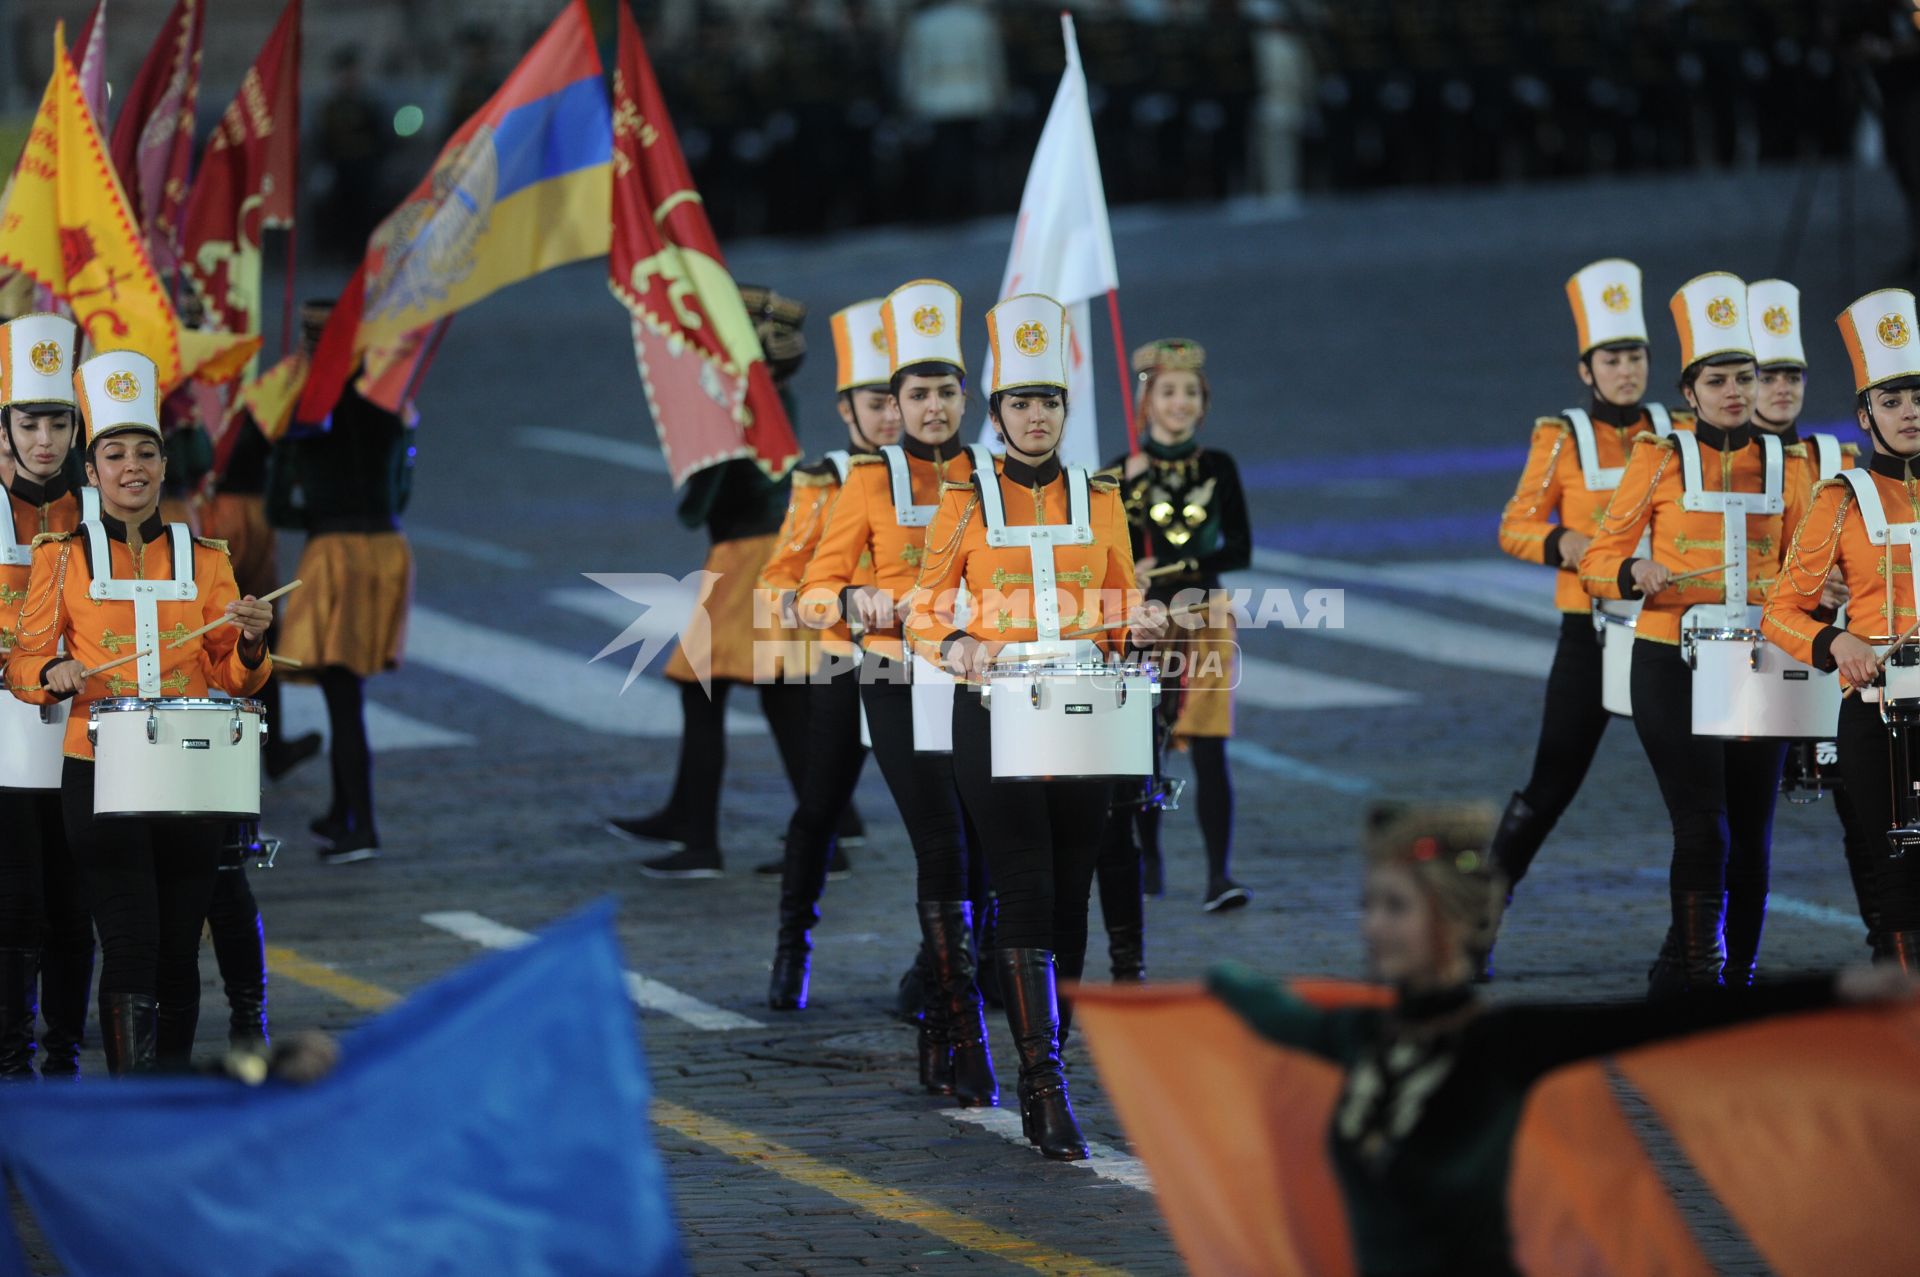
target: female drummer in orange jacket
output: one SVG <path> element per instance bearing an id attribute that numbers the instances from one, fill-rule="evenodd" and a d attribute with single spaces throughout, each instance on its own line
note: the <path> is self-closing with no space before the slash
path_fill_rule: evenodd
<path id="1" fill-rule="evenodd" d="M 955 777 L 973 824 L 979 830 L 999 905 L 996 968 L 1020 1065 L 1019 1092 L 1025 1134 L 1048 1157 L 1074 1160 L 1088 1155 L 1071 1109 L 1059 1053 L 1063 1032 L 1056 978 L 1077 978 L 1084 963 L 1090 888 L 1112 785 L 1104 780 L 994 781 L 988 713 L 977 695 L 993 657 L 1005 644 L 1038 640 L 1044 602 L 1033 594 L 1034 556 L 1027 545 L 989 546 L 980 503 L 981 485 L 996 484 L 1009 527 L 1086 521 L 1092 543 L 1053 547 L 1059 631 L 1115 625 L 1097 641 L 1111 654 L 1149 645 L 1167 633 L 1166 610 L 1159 604 L 1143 605 L 1135 587 L 1130 529 L 1115 481 L 1090 480 L 1085 511 L 1076 511 L 1057 452 L 1067 417 L 1065 354 L 1069 340 L 1064 309 L 1052 298 L 1026 294 L 1003 301 L 986 317 L 992 362 L 988 411 L 1006 454 L 965 484 L 948 484 L 929 536 L 906 633 L 915 650 L 965 678 L 952 708 Z M 952 605 L 962 586 L 974 600 L 966 629 L 954 628 Z"/>
<path id="2" fill-rule="evenodd" d="M 217 871 L 223 827 L 216 823 L 143 818 L 95 819 L 96 767 L 88 732 L 89 706 L 105 697 L 205 697 L 211 687 L 242 697 L 261 687 L 271 672 L 263 635 L 272 619 L 272 606 L 239 595 L 225 548 L 163 523 L 158 514 L 165 460 L 157 413 L 155 364 L 143 354 L 117 350 L 87 360 L 76 375 L 88 475 L 101 497 L 100 533 L 50 534 L 36 539 L 30 582 L 6 676 L 13 695 L 36 705 L 71 699 L 62 794 L 66 834 L 86 879 L 101 944 L 100 1017 L 109 1070 L 116 1074 L 185 1061 L 191 1050 L 199 1007 L 198 946 Z M 196 586 L 192 600 L 156 602 L 148 616 L 143 603 L 91 597 L 94 580 L 175 580 L 185 564 Z M 137 651 L 151 654 L 105 674 L 86 671 Z M 189 640 L 187 633 L 215 620 L 230 622 Z M 104 546 L 108 562 L 97 562 L 96 544 Z"/>
<path id="3" fill-rule="evenodd" d="M 1744 281 L 1715 272 L 1690 281 L 1671 300 L 1684 358 L 1680 387 L 1697 415 L 1693 430 L 1665 438 L 1641 435 L 1594 538 L 1580 561 L 1581 584 L 1597 599 L 1644 598 L 1632 654 L 1634 724 L 1651 764 L 1672 822 L 1671 929 L 1648 978 L 1655 995 L 1750 981 L 1764 918 L 1773 814 L 1786 748 L 1781 740 L 1731 740 L 1693 734 L 1693 682 L 1681 649 L 1682 621 L 1694 607 L 1721 607 L 1740 629 L 1750 628 L 1749 607 L 1763 603 L 1784 551 L 1784 528 L 1799 518 L 1801 502 L 1780 486 L 1778 442 L 1758 436 L 1751 424 L 1756 376 Z M 1705 493 L 1768 493 L 1785 505 L 1783 513 L 1745 513 L 1745 557 L 1723 571 L 1712 571 L 1727 559 L 1725 514 L 1685 508 L 1687 455 L 1697 449 L 1700 482 Z M 1640 557 L 1638 546 L 1651 527 L 1652 557 Z M 1745 903 L 1739 914 L 1727 915 L 1729 895 Z"/>
<path id="4" fill-rule="evenodd" d="M 1795 658 L 1821 669 L 1837 669 L 1843 680 L 1866 693 L 1842 701 L 1837 741 L 1850 855 L 1857 844 L 1872 856 L 1855 878 L 1877 957 L 1920 973 L 1920 863 L 1891 846 L 1887 831 L 1899 824 L 1889 735 L 1879 702 L 1876 648 L 1911 629 L 1916 619 L 1914 555 L 1907 537 L 1915 520 L 1914 492 L 1920 480 L 1920 321 L 1912 292 L 1888 288 L 1858 299 L 1837 319 L 1855 368 L 1858 419 L 1873 448 L 1867 467 L 1820 484 L 1765 607 L 1764 634 Z M 1826 587 L 1838 577 L 1850 595 L 1844 629 L 1823 601 Z M 1908 775 L 1896 783 L 1920 783 L 1920 775 Z"/>

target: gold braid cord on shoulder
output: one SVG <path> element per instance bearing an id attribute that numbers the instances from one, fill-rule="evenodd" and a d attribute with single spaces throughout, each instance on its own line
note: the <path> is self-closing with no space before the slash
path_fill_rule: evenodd
<path id="1" fill-rule="evenodd" d="M 1666 450 L 1655 470 L 1646 492 L 1637 505 L 1623 516 L 1623 521 L 1614 526 L 1614 501 L 1618 499 L 1622 490 L 1616 489 L 1601 517 L 1599 526 L 1600 534 L 1605 535 L 1619 532 L 1639 519 L 1641 513 L 1649 507 L 1673 453 L 1673 445 L 1667 444 Z M 1642 433 L 1640 440 L 1666 444 L 1654 435 Z"/>
<path id="2" fill-rule="evenodd" d="M 1557 462 L 1568 436 L 1565 423 L 1561 422 L 1561 427 L 1543 469 L 1540 485 L 1534 494 L 1534 502 L 1520 518 L 1533 518 L 1539 510 L 1541 500 L 1551 483 Z"/>

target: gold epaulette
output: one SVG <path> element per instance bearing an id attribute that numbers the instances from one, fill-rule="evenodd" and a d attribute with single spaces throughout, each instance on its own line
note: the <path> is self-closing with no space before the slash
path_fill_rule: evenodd
<path id="1" fill-rule="evenodd" d="M 46 542 L 58 542 L 68 540 L 72 534 L 68 532 L 44 532 L 35 535 L 31 543 L 32 548 Z"/>
<path id="2" fill-rule="evenodd" d="M 870 465 L 883 463 L 885 458 L 877 453 L 861 453 L 851 455 L 849 459 L 852 466 Z"/>
<path id="3" fill-rule="evenodd" d="M 1847 456 L 1856 457 L 1861 456 L 1861 448 L 1859 444 L 1850 442 L 1845 442 L 1840 445 L 1840 449 L 1843 455 Z"/>
<path id="4" fill-rule="evenodd" d="M 1536 418 L 1535 425 L 1536 430 L 1543 427 L 1553 427 L 1565 430 L 1571 430 L 1571 423 L 1563 417 L 1555 416 L 1541 416 Z"/>
<path id="5" fill-rule="evenodd" d="M 1671 450 L 1677 449 L 1677 444 L 1669 437 L 1663 437 L 1652 431 L 1643 431 L 1635 436 L 1634 444 L 1649 443 Z"/>
<path id="6" fill-rule="evenodd" d="M 1117 492 L 1120 485 L 1119 477 L 1107 472 L 1102 472 L 1090 476 L 1089 485 L 1092 490 L 1106 492 Z"/>
<path id="7" fill-rule="evenodd" d="M 1674 409 L 1669 411 L 1670 423 L 1677 428 L 1683 423 L 1692 424 L 1697 422 L 1697 414 L 1691 409 Z"/>
<path id="8" fill-rule="evenodd" d="M 1811 490 L 1811 494 L 1816 497 L 1825 489 L 1833 487 L 1851 487 L 1848 481 L 1839 477 L 1835 477 L 1818 481 Z"/>
<path id="9" fill-rule="evenodd" d="M 1798 443 L 1784 446 L 1784 455 L 1791 457 L 1805 458 L 1808 454 L 1808 445 L 1803 441 Z"/>
<path id="10" fill-rule="evenodd" d="M 207 548 L 216 550 L 224 554 L 231 555 L 229 542 L 225 540 L 201 536 L 196 536 L 194 539 L 197 544 Z"/>
<path id="11" fill-rule="evenodd" d="M 976 491 L 976 486 L 971 478 L 965 481 L 942 480 L 940 492 L 955 491 Z"/>
<path id="12" fill-rule="evenodd" d="M 1110 479 L 1117 483 L 1123 480 L 1123 463 L 1115 463 L 1115 464 L 1092 472 L 1090 478 L 1094 480 Z"/>
<path id="13" fill-rule="evenodd" d="M 797 488 L 811 488 L 837 486 L 839 481 L 836 473 L 816 474 L 797 469 L 792 475 L 792 485 Z"/>

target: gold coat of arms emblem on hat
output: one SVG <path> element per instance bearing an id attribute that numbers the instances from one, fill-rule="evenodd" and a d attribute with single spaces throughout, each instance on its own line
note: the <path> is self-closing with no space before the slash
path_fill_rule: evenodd
<path id="1" fill-rule="evenodd" d="M 928 337 L 936 336 L 942 332 L 944 325 L 944 317 L 939 307 L 929 305 L 918 308 L 913 314 L 913 323 L 916 330 L 922 335 Z"/>
<path id="2" fill-rule="evenodd" d="M 1604 290 L 1601 297 L 1603 305 L 1609 310 L 1616 313 L 1622 313 L 1628 310 L 1631 304 L 1631 294 L 1625 284 L 1615 283 Z"/>
<path id="3" fill-rule="evenodd" d="M 1888 314 L 1881 319 L 1877 326 L 1877 336 L 1882 345 L 1895 349 L 1906 346 L 1912 337 L 1904 318 L 1897 314 Z"/>
<path id="4" fill-rule="evenodd" d="M 1737 308 L 1731 299 L 1722 297 L 1710 300 L 1705 309 L 1705 315 L 1709 322 L 1717 327 L 1728 328 L 1733 326 L 1738 316 Z"/>
<path id="5" fill-rule="evenodd" d="M 130 402 L 137 398 L 140 392 L 140 384 L 132 372 L 123 371 L 109 375 L 104 384 L 104 390 L 109 397 L 118 402 Z"/>
<path id="6" fill-rule="evenodd" d="M 1048 348 L 1048 336 L 1044 325 L 1037 321 L 1031 321 L 1020 326 L 1016 331 L 1014 340 L 1017 349 L 1024 355 L 1031 358 L 1041 355 Z"/>
<path id="7" fill-rule="evenodd" d="M 45 340 L 34 345 L 31 349 L 29 359 L 34 370 L 44 376 L 50 376 L 59 372 L 62 362 L 62 353 L 59 344 L 52 340 Z"/>
<path id="8" fill-rule="evenodd" d="M 876 351 L 883 353 L 888 352 L 888 344 L 884 328 L 876 328 L 871 332 L 870 340 L 873 347 Z"/>
<path id="9" fill-rule="evenodd" d="M 1792 319 L 1786 306 L 1780 305 L 1768 309 L 1763 316 L 1763 325 L 1768 332 L 1777 337 L 1785 337 L 1792 332 Z"/>

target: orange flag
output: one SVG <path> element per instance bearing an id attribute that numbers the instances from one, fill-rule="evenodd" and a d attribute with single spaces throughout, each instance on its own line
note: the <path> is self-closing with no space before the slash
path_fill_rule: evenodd
<path id="1" fill-rule="evenodd" d="M 1891 1277 L 1920 1272 L 1920 1232 L 1909 1225 L 1920 1173 L 1920 1005 L 1788 1016 L 1692 1036 L 1557 1070 L 1531 1092 L 1516 1138 L 1507 1191 L 1515 1260 L 1521 1271 L 1567 1277 L 1614 1277 L 1650 1273 L 1708 1277 L 1714 1270 L 1694 1229 L 1697 1210 L 1680 1210 L 1670 1183 L 1685 1175 L 1694 1198 L 1730 1222 L 1711 1244 L 1717 1255 L 1737 1233 L 1757 1259 L 1781 1277 Z M 1354 1271 L 1344 1210 L 1327 1155 L 1327 1134 L 1341 1075 L 1324 1061 L 1267 1042 L 1198 986 L 1082 987 L 1073 996 L 1100 1078 L 1154 1182 L 1156 1197 L 1185 1263 L 1197 1277 L 1261 1274 L 1346 1277 Z M 1319 1005 L 1385 998 L 1384 991 L 1361 986 L 1294 982 L 1295 993 Z"/>
<path id="2" fill-rule="evenodd" d="M 133 349 L 156 361 L 163 396 L 192 376 L 217 384 L 237 377 L 259 347 L 259 337 L 185 331 L 152 266 L 65 47 L 64 26 L 56 27 L 54 72 L 34 120 L 0 227 L 0 263 L 31 276 L 68 304 L 95 350 Z"/>

